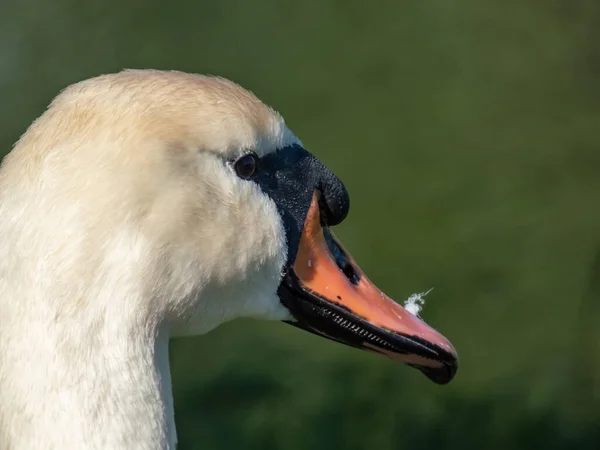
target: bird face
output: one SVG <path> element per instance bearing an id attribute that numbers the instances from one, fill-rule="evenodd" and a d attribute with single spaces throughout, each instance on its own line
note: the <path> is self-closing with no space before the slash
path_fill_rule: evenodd
<path id="1" fill-rule="evenodd" d="M 279 299 L 293 317 L 288 323 L 316 334 L 350 346 L 382 354 L 416 367 L 436 383 L 446 384 L 454 377 L 457 367 L 457 354 L 447 339 L 385 295 L 370 281 L 334 235 L 330 228 L 344 220 L 349 211 L 349 196 L 342 182 L 314 156 L 297 143 L 273 152 L 259 160 L 256 155 L 244 156 L 235 163 L 239 175 L 257 184 L 263 194 L 268 196 L 274 203 L 283 226 L 287 248 L 286 257 L 278 290 Z"/>
<path id="2" fill-rule="evenodd" d="M 457 370 L 457 353 L 447 339 L 381 292 L 368 278 L 335 236 L 331 228 L 345 220 L 349 210 L 349 195 L 341 181 L 305 147 L 286 125 L 282 117 L 240 86 L 220 78 L 156 71 L 127 71 L 88 80 L 69 87 L 55 99 L 46 113 L 35 122 L 6 159 L 3 187 L 19 193 L 19 199 L 44 216 L 44 229 L 32 223 L 30 236 L 56 259 L 46 269 L 55 286 L 71 287 L 76 274 L 79 297 L 63 292 L 63 315 L 82 315 L 86 311 L 117 311 L 137 317 L 145 323 L 167 324 L 173 336 L 201 334 L 226 321 L 245 316 L 279 320 L 340 343 L 384 355 L 416 367 L 436 383 L 448 383 Z M 85 303 L 74 301 L 89 292 L 106 292 L 107 282 L 130 293 L 126 300 L 116 295 L 89 295 Z"/>

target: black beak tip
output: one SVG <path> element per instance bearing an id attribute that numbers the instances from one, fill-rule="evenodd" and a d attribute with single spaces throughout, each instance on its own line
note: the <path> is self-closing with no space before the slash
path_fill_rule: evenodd
<path id="1" fill-rule="evenodd" d="M 426 377 L 435 383 L 441 385 L 447 384 L 452 381 L 456 374 L 458 367 L 458 360 L 454 360 L 448 363 L 444 363 L 441 367 L 435 368 L 420 366 L 418 368 Z"/>

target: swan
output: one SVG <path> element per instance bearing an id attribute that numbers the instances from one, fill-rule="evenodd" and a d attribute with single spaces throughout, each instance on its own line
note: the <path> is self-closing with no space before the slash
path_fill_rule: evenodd
<path id="1" fill-rule="evenodd" d="M 172 337 L 204 334 L 222 323 L 242 316 L 281 321 L 340 343 L 381 354 L 415 367 L 436 383 L 447 384 L 457 371 L 457 352 L 445 337 L 389 298 L 373 285 L 330 230 L 347 216 L 350 198 L 342 182 L 308 150 L 286 125 L 281 115 L 237 84 L 224 78 L 158 70 L 128 70 L 84 80 L 68 87 L 53 99 L 46 111 L 23 134 L 0 166 L 0 427 L 1 450 L 70 449 L 174 449 L 177 442 L 167 344 Z"/>

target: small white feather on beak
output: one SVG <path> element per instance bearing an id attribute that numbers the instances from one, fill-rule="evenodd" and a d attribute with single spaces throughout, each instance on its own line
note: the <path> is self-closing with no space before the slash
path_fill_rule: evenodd
<path id="1" fill-rule="evenodd" d="M 404 308 L 410 313 L 416 316 L 420 314 L 425 302 L 424 297 L 430 293 L 434 289 L 432 288 L 425 292 L 412 294 L 404 303 Z"/>

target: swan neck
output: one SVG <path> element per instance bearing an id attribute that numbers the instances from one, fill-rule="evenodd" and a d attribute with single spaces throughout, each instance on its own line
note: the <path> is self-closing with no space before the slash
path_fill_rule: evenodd
<path id="1" fill-rule="evenodd" d="M 28 320 L 30 327 L 21 333 L 15 333 L 8 339 L 0 339 L 10 343 L 10 348 L 0 348 L 0 394 L 0 448 L 13 450 L 60 449 L 71 448 L 84 449 L 174 449 L 176 442 L 168 348 L 169 332 L 167 326 L 150 326 L 128 321 L 127 316 L 133 316 L 124 312 L 121 317 L 110 317 L 115 323 L 105 323 L 96 330 L 55 325 L 54 329 L 44 329 L 43 321 Z"/>

